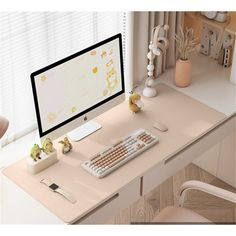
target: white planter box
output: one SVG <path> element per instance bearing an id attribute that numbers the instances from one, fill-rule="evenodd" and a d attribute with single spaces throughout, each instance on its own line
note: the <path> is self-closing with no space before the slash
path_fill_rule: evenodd
<path id="1" fill-rule="evenodd" d="M 34 174 L 38 173 L 43 170 L 54 164 L 58 161 L 57 156 L 57 152 L 54 148 L 54 152 L 53 152 L 49 155 L 44 154 L 46 153 L 42 153 L 41 158 L 41 160 L 37 160 L 37 162 L 36 162 L 29 156 L 27 159 L 27 168 L 29 173 Z"/>

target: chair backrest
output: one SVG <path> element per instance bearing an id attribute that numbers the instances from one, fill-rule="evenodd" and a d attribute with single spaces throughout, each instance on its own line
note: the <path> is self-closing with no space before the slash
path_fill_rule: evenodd
<path id="1" fill-rule="evenodd" d="M 5 118 L 1 116 L 0 117 L 0 139 L 1 139 L 7 130 L 7 129 L 9 125 L 9 121 Z"/>

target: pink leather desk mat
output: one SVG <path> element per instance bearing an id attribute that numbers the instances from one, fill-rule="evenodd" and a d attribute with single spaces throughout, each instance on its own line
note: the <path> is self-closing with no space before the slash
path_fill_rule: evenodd
<path id="1" fill-rule="evenodd" d="M 168 158 L 182 148 L 191 143 L 227 117 L 225 115 L 163 84 L 157 86 L 158 92 L 158 96 L 154 98 L 143 98 L 145 106 L 143 110 L 138 114 L 134 114 L 129 110 L 127 101 L 117 106 L 98 117 L 95 120 L 102 124 L 102 128 L 88 137 L 79 142 L 73 144 L 73 151 L 65 155 L 59 154 L 59 160 L 59 162 L 45 170 L 33 176 L 27 172 L 25 158 L 6 168 L 3 172 L 4 174 L 26 192 L 41 203 L 59 218 L 66 223 L 73 223 L 104 202 L 128 184 L 142 175 L 154 166 Z M 159 143 L 153 147 L 104 178 L 98 179 L 90 174 L 80 167 L 82 161 L 86 160 L 112 143 L 114 143 L 134 130 L 139 128 L 143 128 L 155 135 L 159 137 Z M 72 204 L 56 193 L 51 192 L 47 187 L 39 182 L 42 178 L 48 178 L 72 193 L 77 200 L 77 204 Z M 157 120 L 168 125 L 169 130 L 164 133 L 157 130 L 152 127 Z M 58 151 L 60 154 L 60 146 L 55 145 Z"/>

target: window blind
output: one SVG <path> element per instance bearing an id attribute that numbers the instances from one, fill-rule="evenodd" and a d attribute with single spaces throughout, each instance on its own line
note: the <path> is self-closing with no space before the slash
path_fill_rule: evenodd
<path id="1" fill-rule="evenodd" d="M 36 119 L 31 88 L 30 77 L 31 73 L 54 62 L 115 34 L 122 33 L 123 37 L 123 45 L 125 41 L 126 14 L 121 12 L 1 12 L 0 15 L 0 114 L 8 118 L 10 122 L 9 129 L 1 142 L 2 146 L 31 131 L 36 128 Z"/>

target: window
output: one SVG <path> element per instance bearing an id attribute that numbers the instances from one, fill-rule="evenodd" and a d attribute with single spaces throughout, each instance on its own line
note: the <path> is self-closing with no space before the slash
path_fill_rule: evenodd
<path id="1" fill-rule="evenodd" d="M 98 12 L 5 12 L 0 12 L 0 60 L 1 64 L 0 69 L 0 114 L 8 118 L 10 122 L 9 130 L 2 141 L 2 146 L 31 131 L 36 128 L 36 120 L 31 88 L 30 77 L 31 73 L 54 62 L 102 40 L 120 32 L 125 36 L 125 31 L 126 13 L 108 12 L 109 13 Z"/>

